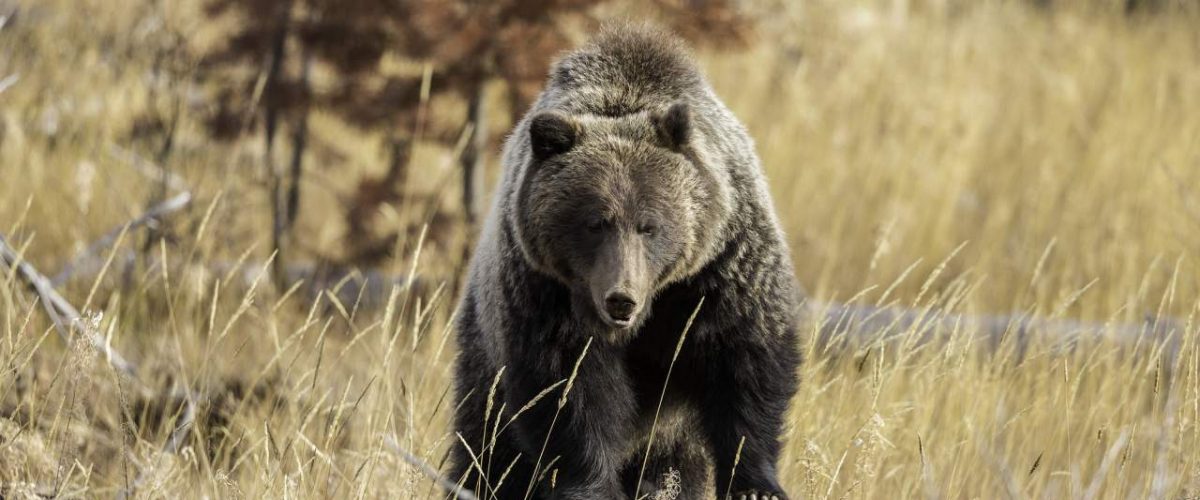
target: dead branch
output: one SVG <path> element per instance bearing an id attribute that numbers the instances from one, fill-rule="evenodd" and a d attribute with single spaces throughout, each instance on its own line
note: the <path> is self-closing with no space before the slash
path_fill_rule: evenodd
<path id="1" fill-rule="evenodd" d="M 438 471 L 425 461 L 402 448 L 393 436 L 385 436 L 385 442 L 390 449 L 402 459 L 415 467 L 422 473 L 433 481 L 449 493 L 453 494 L 458 500 L 478 500 L 478 496 L 474 492 L 455 483 L 441 476 Z"/>
<path id="2" fill-rule="evenodd" d="M 197 396 L 194 392 L 185 390 L 181 391 L 176 390 L 174 395 L 183 397 L 185 403 L 183 412 L 178 423 L 172 432 L 168 441 L 164 444 L 163 451 L 167 453 L 177 453 L 181 448 L 184 439 L 190 431 L 196 416 L 196 402 Z M 135 486 L 140 484 L 140 480 L 145 472 L 144 470 L 139 474 L 138 481 L 135 481 Z"/>
<path id="3" fill-rule="evenodd" d="M 163 183 L 171 190 L 179 192 L 185 192 L 190 190 L 188 185 L 181 177 L 142 157 L 136 153 L 114 144 L 110 144 L 109 152 L 113 157 L 127 162 L 140 174 L 157 183 Z"/>
<path id="4" fill-rule="evenodd" d="M 81 267 L 92 268 L 101 258 L 101 253 L 111 246 L 124 233 L 145 226 L 153 227 L 159 224 L 165 217 L 190 205 L 193 198 L 190 192 L 185 191 L 154 206 L 138 217 L 111 229 L 100 238 L 92 243 L 82 252 L 78 254 L 57 274 L 50 280 L 50 284 L 57 287 L 65 284 Z"/>
<path id="5" fill-rule="evenodd" d="M 13 86 L 18 82 L 20 78 L 20 74 L 12 74 L 0 80 L 0 93 L 4 92 Z"/>
<path id="6" fill-rule="evenodd" d="M 96 349 L 105 354 L 107 360 L 117 371 L 131 377 L 135 376 L 135 367 L 114 349 L 102 338 L 85 324 L 78 310 L 56 292 L 48 279 L 20 257 L 12 247 L 8 245 L 4 237 L 0 234 L 0 258 L 8 268 L 16 270 L 23 280 L 29 284 L 40 298 L 43 306 L 58 332 L 65 342 L 69 344 L 73 341 L 71 330 L 77 331 Z"/>
<path id="7" fill-rule="evenodd" d="M 16 271 L 30 286 L 38 296 L 47 314 L 68 347 L 75 339 L 72 335 L 72 330 L 82 336 L 98 351 L 104 353 L 105 358 L 114 370 L 131 380 L 143 393 L 150 394 L 148 386 L 138 378 L 136 367 L 98 335 L 94 328 L 87 325 L 77 309 L 59 294 L 55 290 L 48 279 L 22 258 L 7 242 L 0 234 L 0 259 L 8 268 Z M 183 439 L 191 429 L 195 416 L 196 394 L 185 389 L 183 397 L 185 403 L 181 418 L 162 449 L 167 453 L 178 452 Z M 143 468 L 130 488 L 121 492 L 117 498 L 124 499 L 139 485 L 144 481 L 147 470 Z"/>

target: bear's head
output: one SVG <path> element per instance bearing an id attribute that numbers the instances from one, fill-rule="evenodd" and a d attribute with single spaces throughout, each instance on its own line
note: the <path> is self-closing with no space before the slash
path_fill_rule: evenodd
<path id="1" fill-rule="evenodd" d="M 571 290 L 573 308 L 582 321 L 596 322 L 618 339 L 635 330 L 646 317 L 657 291 L 696 272 L 715 252 L 728 210 L 728 181 L 720 166 L 709 160 L 687 103 L 674 103 L 665 109 L 620 116 L 570 115 L 557 111 L 540 112 L 527 120 L 528 153 L 517 191 L 513 222 L 522 251 L 534 268 L 556 279 Z"/>

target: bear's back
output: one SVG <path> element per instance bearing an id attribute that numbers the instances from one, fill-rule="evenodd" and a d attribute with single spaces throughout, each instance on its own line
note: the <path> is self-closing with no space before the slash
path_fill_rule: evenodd
<path id="1" fill-rule="evenodd" d="M 547 88 L 549 106 L 572 113 L 617 117 L 660 108 L 673 101 L 688 100 L 704 93 L 705 84 L 700 72 L 684 44 L 672 34 L 649 26 L 621 24 L 608 26 L 592 41 L 558 61 L 551 73 Z"/>

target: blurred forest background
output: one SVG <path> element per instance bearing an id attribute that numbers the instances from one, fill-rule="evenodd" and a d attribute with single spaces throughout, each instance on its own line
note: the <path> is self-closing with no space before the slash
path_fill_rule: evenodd
<path id="1" fill-rule="evenodd" d="M 1052 339 L 1016 348 L 981 346 L 965 328 L 949 327 L 937 350 L 915 342 L 869 342 L 836 356 L 811 341 L 781 472 L 797 497 L 1185 497 L 1200 492 L 1200 363 L 1194 349 L 1200 278 L 1200 3 L 1183 0 L 504 0 L 0 0 L 0 240 L 9 249 L 0 282 L 0 497 L 137 496 L 428 497 L 440 492 L 414 462 L 438 467 L 455 437 L 446 430 L 453 303 L 471 241 L 499 171 L 498 152 L 509 128 L 536 96 L 551 61 L 610 19 L 649 20 L 669 27 L 690 42 L 715 88 L 755 137 L 803 285 L 816 300 L 902 307 L 925 314 L 1010 315 L 1089 322 L 1100 329 L 1166 318 L 1180 326 L 1133 354 L 1123 342 L 1104 340 L 1064 352 Z"/>

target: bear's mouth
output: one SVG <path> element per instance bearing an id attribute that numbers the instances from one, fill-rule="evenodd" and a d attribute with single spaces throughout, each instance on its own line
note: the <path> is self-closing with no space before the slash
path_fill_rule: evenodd
<path id="1" fill-rule="evenodd" d="M 604 314 L 605 322 L 611 326 L 618 329 L 622 330 L 630 328 L 633 325 L 634 321 L 633 317 L 617 319 Z"/>
<path id="2" fill-rule="evenodd" d="M 620 330 L 627 330 L 633 327 L 637 321 L 640 308 L 635 305 L 631 304 L 620 307 L 615 307 L 609 302 L 604 305 L 596 308 L 598 315 L 607 326 Z"/>

